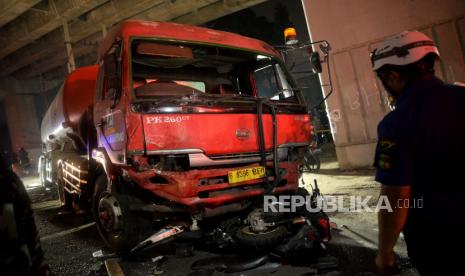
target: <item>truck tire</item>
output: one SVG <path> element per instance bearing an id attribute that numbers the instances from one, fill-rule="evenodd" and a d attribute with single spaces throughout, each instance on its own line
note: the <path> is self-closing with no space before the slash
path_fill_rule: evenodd
<path id="1" fill-rule="evenodd" d="M 282 225 L 272 229 L 269 231 L 261 233 L 256 233 L 250 230 L 249 226 L 245 225 L 238 229 L 236 233 L 236 240 L 239 244 L 257 249 L 262 249 L 271 247 L 275 246 L 279 244 L 283 241 L 285 237 L 289 235 L 289 232 L 286 227 Z"/>
<path id="2" fill-rule="evenodd" d="M 53 186 L 52 183 L 46 179 L 46 159 L 43 155 L 39 157 L 39 178 L 41 186 L 45 189 L 49 189 L 53 188 L 54 184 Z"/>
<path id="3" fill-rule="evenodd" d="M 134 205 L 143 204 L 142 200 L 131 195 L 114 193 L 114 191 L 110 193 L 107 188 L 108 182 L 106 175 L 100 175 L 95 182 L 95 187 L 92 202 L 92 210 L 98 231 L 103 240 L 108 247 L 115 252 L 126 253 L 136 245 L 151 234 L 152 226 L 151 220 L 138 213 L 130 211 L 129 206 Z"/>

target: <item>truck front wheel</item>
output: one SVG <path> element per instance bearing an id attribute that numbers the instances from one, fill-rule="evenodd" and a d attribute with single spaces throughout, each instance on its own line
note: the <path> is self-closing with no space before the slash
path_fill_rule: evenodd
<path id="1" fill-rule="evenodd" d="M 41 184 L 44 189 L 49 189 L 54 188 L 54 185 L 46 179 L 46 164 L 47 160 L 45 156 L 43 155 L 42 154 L 39 158 L 38 167 L 39 175 L 39 179 Z"/>
<path id="2" fill-rule="evenodd" d="M 94 218 L 100 235 L 108 247 L 114 251 L 124 253 L 128 251 L 138 243 L 149 236 L 151 234 L 152 226 L 150 219 L 142 216 L 140 213 L 133 212 L 128 208 L 132 205 L 144 204 L 140 199 L 130 195 L 124 194 L 119 194 L 115 192 L 109 192 L 108 187 L 108 181 L 106 175 L 100 175 L 96 181 L 92 204 Z"/>

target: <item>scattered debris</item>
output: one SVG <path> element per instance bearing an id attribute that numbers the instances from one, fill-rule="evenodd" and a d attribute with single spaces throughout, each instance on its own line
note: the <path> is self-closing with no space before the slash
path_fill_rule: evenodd
<path id="1" fill-rule="evenodd" d="M 166 257 L 162 256 L 159 256 L 152 258 L 152 262 L 156 263 L 157 262 L 162 260 Z"/>
<path id="2" fill-rule="evenodd" d="M 112 253 L 104 254 L 103 250 L 100 250 L 93 252 L 92 255 L 94 258 L 106 259 L 113 258 L 117 257 L 117 255 L 116 253 Z"/>
<path id="3" fill-rule="evenodd" d="M 103 257 L 103 251 L 101 250 L 100 250 L 93 252 L 92 255 L 94 258 L 98 258 Z"/>
<path id="4" fill-rule="evenodd" d="M 136 253 L 159 242 L 167 239 L 183 232 L 185 232 L 184 231 L 183 227 L 179 226 L 169 226 L 160 230 L 134 247 L 130 252 L 131 255 Z"/>

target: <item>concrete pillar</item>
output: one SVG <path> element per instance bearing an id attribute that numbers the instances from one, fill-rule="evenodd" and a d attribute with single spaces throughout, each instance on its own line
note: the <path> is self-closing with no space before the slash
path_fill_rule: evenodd
<path id="1" fill-rule="evenodd" d="M 313 41 L 325 39 L 331 43 L 332 51 L 330 55 L 334 92 L 327 102 L 329 115 L 335 140 L 337 157 L 341 168 L 346 169 L 372 166 L 377 137 L 377 124 L 388 111 L 386 92 L 371 70 L 369 55 L 382 39 L 405 30 L 415 29 L 422 31 L 436 41 L 442 56 L 442 61 L 436 68 L 438 76 L 449 82 L 465 82 L 465 1 L 454 0 L 360 0 L 342 1 L 338 0 L 302 0 L 309 31 Z"/>
<path id="2" fill-rule="evenodd" d="M 76 69 L 76 67 L 73 52 L 72 48 L 70 35 L 67 21 L 63 19 L 63 25 L 64 41 L 66 46 L 67 56 L 67 60 L 68 72 L 70 73 Z"/>
<path id="3" fill-rule="evenodd" d="M 24 92 L 25 88 L 21 86 L 21 83 L 10 77 L 7 81 L 3 80 L 0 83 L 3 89 L 0 92 L 0 101 L 2 101 L 5 110 L 10 137 L 12 149 L 17 152 L 22 146 L 29 152 L 29 156 L 34 165 L 41 151 L 40 128 L 36 113 L 35 102 L 35 96 L 30 94 L 17 94 L 17 91 Z M 10 85 L 5 85 L 6 82 Z"/>
<path id="4" fill-rule="evenodd" d="M 102 30 L 102 38 L 104 39 L 106 37 L 107 33 L 107 28 L 105 24 L 101 24 Z"/>

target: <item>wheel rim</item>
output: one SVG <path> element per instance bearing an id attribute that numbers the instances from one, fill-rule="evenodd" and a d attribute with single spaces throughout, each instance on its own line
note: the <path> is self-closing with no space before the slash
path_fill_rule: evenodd
<path id="1" fill-rule="evenodd" d="M 98 205 L 98 216 L 99 222 L 102 227 L 106 232 L 117 235 L 121 232 L 122 227 L 122 223 L 121 216 L 122 218 L 122 213 L 120 205 L 118 201 L 114 196 L 107 192 L 103 193 Z"/>

